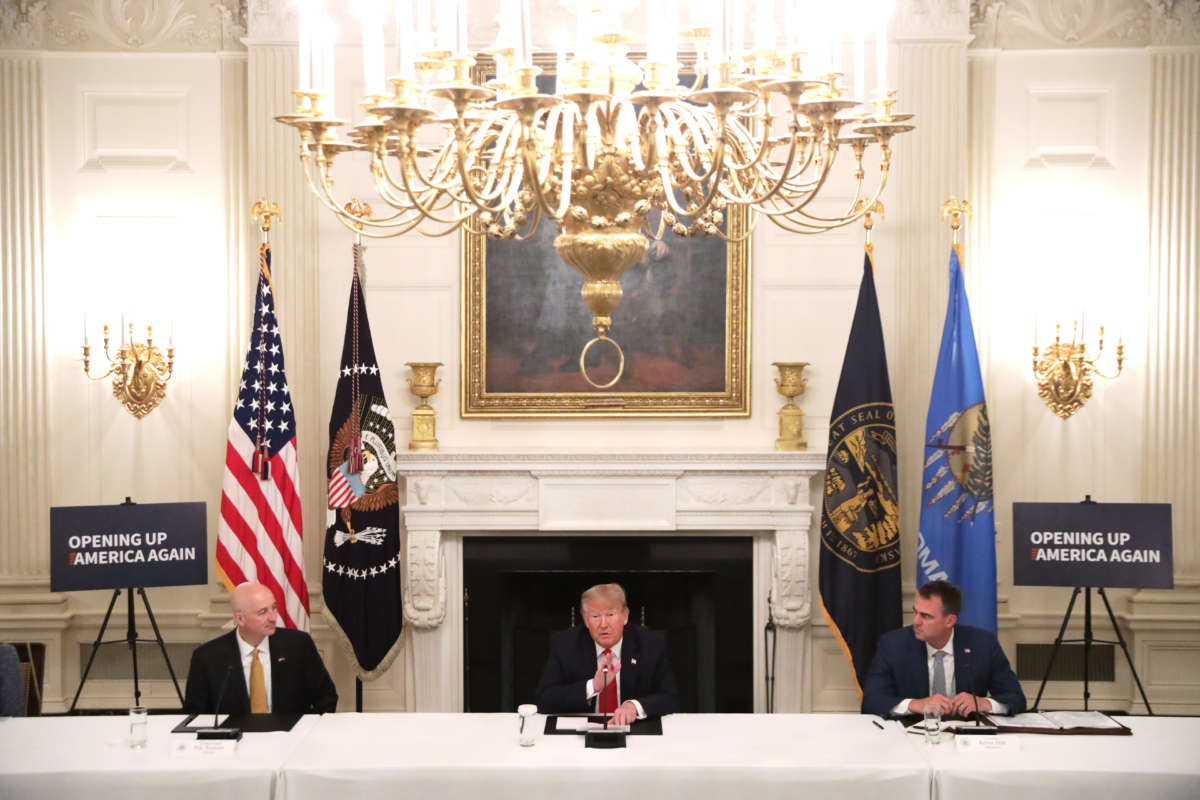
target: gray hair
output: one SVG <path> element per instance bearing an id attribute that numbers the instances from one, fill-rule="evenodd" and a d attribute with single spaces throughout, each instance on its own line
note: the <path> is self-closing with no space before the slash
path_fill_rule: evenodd
<path id="1" fill-rule="evenodd" d="M 616 583 L 607 583 L 592 586 L 582 593 L 580 603 L 582 611 L 584 605 L 593 600 L 603 600 L 618 603 L 621 608 L 626 608 L 626 596 L 623 587 Z"/>

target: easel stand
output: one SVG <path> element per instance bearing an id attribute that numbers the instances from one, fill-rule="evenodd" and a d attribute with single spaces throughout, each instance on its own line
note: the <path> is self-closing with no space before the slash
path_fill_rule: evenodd
<path id="1" fill-rule="evenodd" d="M 1092 587 L 1076 587 L 1074 589 L 1053 647 L 1037 696 L 1031 710 L 1037 711 L 1061 644 L 1083 644 L 1083 692 L 1084 710 L 1088 710 L 1090 696 L 1089 683 L 1090 675 L 1089 671 L 1090 651 L 1094 643 L 1119 645 L 1124 654 L 1145 706 L 1148 714 L 1153 715 L 1151 707 L 1103 587 L 1095 587 L 1105 607 L 1116 636 L 1116 641 L 1095 639 L 1093 635 L 1092 616 Z M 1065 640 L 1063 637 L 1069 622 L 1075 602 L 1081 591 L 1084 591 L 1084 633 L 1082 639 Z"/>
<path id="2" fill-rule="evenodd" d="M 125 589 L 127 596 L 127 630 L 125 638 L 103 641 L 103 637 L 109 623 L 116 602 L 121 593 L 122 589 L 114 589 L 108 608 L 90 654 L 89 659 L 68 712 L 73 714 L 99 648 L 103 645 L 124 642 L 128 644 L 132 661 L 134 688 L 134 704 L 140 706 L 141 700 L 137 652 L 136 648 L 139 643 L 157 642 L 160 648 L 181 705 L 184 700 L 163 640 L 143 587 L 132 587 Z M 134 608 L 134 594 L 135 590 L 141 597 L 147 614 L 155 635 L 154 639 L 139 639 L 136 627 Z M 135 505 L 127 496 L 123 505 Z"/>

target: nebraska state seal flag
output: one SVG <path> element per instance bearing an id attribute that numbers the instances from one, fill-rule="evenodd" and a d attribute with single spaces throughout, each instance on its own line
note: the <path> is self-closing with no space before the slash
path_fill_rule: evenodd
<path id="1" fill-rule="evenodd" d="M 324 601 L 355 658 L 358 677 L 367 681 L 382 675 L 398 652 L 402 624 L 398 493 L 394 427 L 387 406 L 359 278 L 361 246 L 356 244 L 344 343 L 330 424 L 330 448 L 327 461 L 328 483 L 328 508 L 323 577 Z"/>
<path id="2" fill-rule="evenodd" d="M 843 649 L 861 700 L 861 683 L 872 660 L 879 636 L 902 625 L 895 419 L 871 257 L 868 253 L 831 417 L 822 507 L 819 582 L 822 612 Z"/>
<path id="3" fill-rule="evenodd" d="M 917 586 L 939 578 L 958 584 L 963 592 L 962 622 L 995 631 L 997 627 L 996 561 L 990 428 L 970 311 L 957 249 L 952 249 L 949 268 L 949 298 L 927 419 L 917 560 Z"/>

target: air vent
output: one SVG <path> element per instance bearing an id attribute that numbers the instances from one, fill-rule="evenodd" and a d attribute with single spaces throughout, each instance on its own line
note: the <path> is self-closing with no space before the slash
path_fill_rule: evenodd
<path id="1" fill-rule="evenodd" d="M 1016 669 L 1019 680 L 1040 681 L 1045 676 L 1054 644 L 1031 644 L 1016 645 Z M 1064 644 L 1059 647 L 1049 679 L 1057 681 L 1084 681 L 1084 646 L 1080 644 Z M 1093 644 L 1090 650 L 1088 668 L 1089 682 L 1114 681 L 1114 646 L 1109 644 Z"/>

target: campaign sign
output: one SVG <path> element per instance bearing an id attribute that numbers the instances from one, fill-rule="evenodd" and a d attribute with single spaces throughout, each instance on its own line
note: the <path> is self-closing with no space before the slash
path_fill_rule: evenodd
<path id="1" fill-rule="evenodd" d="M 187 502 L 50 508 L 51 591 L 59 591 L 204 584 L 207 580 L 206 515 L 204 502 Z"/>
<path id="2" fill-rule="evenodd" d="M 1018 503 L 1013 503 L 1013 547 L 1014 585 L 1146 588 L 1171 589 L 1173 585 L 1171 505 L 1155 503 Z"/>

